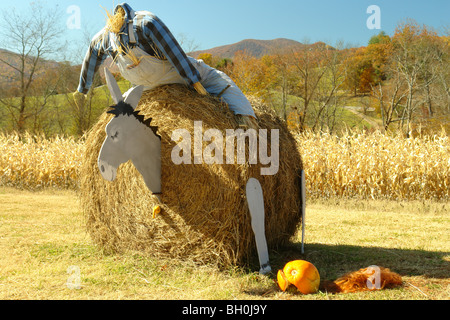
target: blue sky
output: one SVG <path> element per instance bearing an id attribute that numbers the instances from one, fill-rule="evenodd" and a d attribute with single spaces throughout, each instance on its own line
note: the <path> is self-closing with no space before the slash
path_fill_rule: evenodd
<path id="1" fill-rule="evenodd" d="M 160 17 L 176 36 L 182 33 L 197 44 L 200 50 L 237 42 L 244 39 L 263 39 L 288 38 L 302 42 L 306 40 L 310 42 L 323 41 L 333 46 L 339 40 L 353 46 L 366 45 L 371 36 L 378 33 L 382 30 L 389 34 L 393 33 L 397 24 L 407 18 L 413 18 L 419 23 L 437 28 L 450 27 L 450 0 L 431 0 L 425 1 L 407 0 L 319 0 L 315 1 L 307 0 L 232 0 L 222 1 L 200 0 L 129 0 L 128 3 L 136 10 L 148 10 Z M 84 30 L 93 35 L 104 26 L 105 19 L 103 10 L 100 6 L 112 10 L 115 4 L 123 2 L 110 0 L 103 1 L 84 0 L 80 1 L 66 0 L 41 0 L 45 5 L 52 6 L 58 4 L 62 13 L 61 19 L 64 26 L 71 15 L 65 12 L 69 6 L 76 5 L 80 8 L 81 29 L 66 30 L 68 39 L 74 44 L 81 42 Z M 370 5 L 377 5 L 381 11 L 381 30 L 371 30 L 367 28 L 366 22 L 370 15 L 366 11 Z M 28 7 L 30 1 L 1 1 L 0 8 L 3 12 L 13 7 L 20 11 Z"/>

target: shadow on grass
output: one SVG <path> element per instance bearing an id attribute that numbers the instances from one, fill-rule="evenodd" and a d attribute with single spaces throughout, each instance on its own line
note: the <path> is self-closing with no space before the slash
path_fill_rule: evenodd
<path id="1" fill-rule="evenodd" d="M 321 275 L 321 279 L 328 280 L 334 280 L 343 275 L 349 272 L 354 271 L 373 265 L 388 268 L 397 273 L 403 276 L 423 276 L 429 278 L 435 278 L 442 279 L 450 277 L 450 252 L 442 252 L 389 248 L 371 247 L 367 247 L 351 245 L 334 245 L 314 243 L 305 244 L 305 253 L 301 255 L 301 248 L 300 244 L 292 244 L 277 251 L 270 252 L 272 270 L 276 273 L 278 269 L 283 268 L 288 261 L 300 259 L 309 261 L 317 267 Z"/>
<path id="2" fill-rule="evenodd" d="M 333 294 L 333 281 L 346 274 L 373 265 L 388 268 L 402 276 L 419 276 L 432 279 L 448 279 L 450 276 L 450 252 L 443 252 L 389 248 L 354 246 L 356 245 L 336 245 L 313 243 L 305 244 L 305 253 L 301 255 L 301 244 L 294 243 L 279 249 L 270 251 L 270 260 L 272 271 L 269 277 L 276 279 L 276 275 L 279 269 L 282 269 L 287 262 L 299 259 L 306 260 L 314 264 L 319 271 L 321 280 L 321 289 Z M 279 291 L 275 279 L 272 285 L 267 287 L 258 287 L 245 290 L 248 295 L 263 296 L 270 295 Z M 255 258 L 248 267 L 254 272 L 259 270 L 258 261 Z"/>

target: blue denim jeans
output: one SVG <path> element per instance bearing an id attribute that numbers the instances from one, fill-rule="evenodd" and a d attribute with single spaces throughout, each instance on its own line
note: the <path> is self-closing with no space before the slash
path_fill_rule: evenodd
<path id="1" fill-rule="evenodd" d="M 235 114 L 252 116 L 256 118 L 254 111 L 250 103 L 246 97 L 236 84 L 235 84 L 231 78 L 224 73 L 207 65 L 201 60 L 197 60 L 193 58 L 189 57 L 190 60 L 200 73 L 201 77 L 201 83 L 208 93 L 214 96 L 221 94 L 220 99 L 227 103 L 230 109 Z"/>

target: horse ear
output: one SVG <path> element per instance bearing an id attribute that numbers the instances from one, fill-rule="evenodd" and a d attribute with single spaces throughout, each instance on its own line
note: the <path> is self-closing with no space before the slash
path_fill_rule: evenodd
<path id="1" fill-rule="evenodd" d="M 136 108 L 142 96 L 144 90 L 144 86 L 138 86 L 134 87 L 125 93 L 123 97 L 124 98 L 124 102 L 128 104 L 134 109 Z"/>
<path id="2" fill-rule="evenodd" d="M 106 81 L 112 98 L 115 104 L 117 104 L 121 101 L 123 101 L 123 99 L 121 91 L 114 77 L 108 69 L 109 68 L 104 68 Z"/>

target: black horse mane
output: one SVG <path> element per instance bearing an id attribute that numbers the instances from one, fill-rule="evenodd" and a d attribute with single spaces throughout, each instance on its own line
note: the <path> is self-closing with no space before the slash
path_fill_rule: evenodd
<path id="1" fill-rule="evenodd" d="M 138 121 L 145 125 L 153 131 L 153 133 L 161 139 L 161 138 L 157 133 L 157 129 L 159 128 L 155 126 L 151 126 L 151 124 L 152 118 L 145 119 L 144 115 L 139 114 L 139 111 L 135 111 L 131 106 L 131 105 L 124 102 L 125 101 L 120 101 L 117 105 L 111 106 L 112 109 L 107 112 L 107 113 L 115 115 L 115 119 L 116 118 L 121 115 L 125 115 L 129 116 L 133 115 Z"/>

